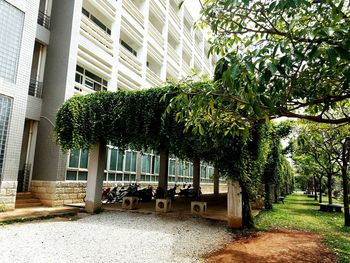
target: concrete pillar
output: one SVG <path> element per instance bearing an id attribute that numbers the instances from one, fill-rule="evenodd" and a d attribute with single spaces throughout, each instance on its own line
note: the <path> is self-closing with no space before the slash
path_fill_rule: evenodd
<path id="1" fill-rule="evenodd" d="M 92 213 L 99 212 L 101 209 L 102 202 L 101 201 L 101 196 L 102 190 L 106 156 L 106 143 L 98 143 L 94 145 L 90 151 L 89 163 L 88 168 L 88 174 L 86 196 L 85 209 L 88 213 Z"/>
<path id="2" fill-rule="evenodd" d="M 137 152 L 136 159 L 136 180 L 137 182 L 141 181 L 141 177 L 142 161 L 142 156 L 140 152 Z"/>
<path id="3" fill-rule="evenodd" d="M 227 201 L 227 205 L 228 227 L 233 228 L 241 228 L 242 226 L 242 198 L 241 189 L 239 183 L 235 181 L 228 180 L 228 188 Z"/>
<path id="4" fill-rule="evenodd" d="M 169 154 L 169 150 L 165 148 L 160 148 L 160 161 L 159 174 L 158 187 L 162 188 L 163 190 L 167 190 L 168 186 L 168 166 Z"/>
<path id="5" fill-rule="evenodd" d="M 217 169 L 214 166 L 214 173 L 213 177 L 214 183 L 214 194 L 217 195 L 219 194 L 219 178 L 220 176 Z"/>
<path id="6" fill-rule="evenodd" d="M 193 160 L 193 187 L 198 191 L 200 187 L 200 159 L 196 158 L 194 159 Z"/>

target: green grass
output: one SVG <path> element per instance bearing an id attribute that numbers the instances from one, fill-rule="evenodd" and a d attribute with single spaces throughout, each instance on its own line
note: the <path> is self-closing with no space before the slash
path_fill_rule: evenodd
<path id="1" fill-rule="evenodd" d="M 350 263 L 350 227 L 344 227 L 344 213 L 331 213 L 318 211 L 319 207 L 318 202 L 304 195 L 293 194 L 285 198 L 285 204 L 275 204 L 273 210 L 269 211 L 262 211 L 255 219 L 256 226 L 258 230 L 266 231 L 275 228 L 283 228 L 308 231 L 318 233 L 324 237 L 326 245 L 332 249 L 337 254 L 337 262 L 344 263 Z M 327 197 L 323 198 L 323 202 L 328 202 Z"/>

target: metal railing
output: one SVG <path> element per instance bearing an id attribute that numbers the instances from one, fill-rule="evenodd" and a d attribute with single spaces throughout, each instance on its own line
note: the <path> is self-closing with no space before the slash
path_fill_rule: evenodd
<path id="1" fill-rule="evenodd" d="M 43 11 L 39 11 L 37 22 L 40 25 L 44 27 L 49 30 L 50 28 L 50 16 L 49 16 L 45 13 Z"/>
<path id="2" fill-rule="evenodd" d="M 27 163 L 24 165 L 23 176 L 23 180 L 22 191 L 24 191 L 25 192 L 29 190 L 30 173 L 31 169 L 31 164 Z"/>
<path id="3" fill-rule="evenodd" d="M 28 94 L 29 95 L 39 98 L 42 98 L 42 95 L 43 83 L 38 81 L 35 79 L 30 79 Z"/>

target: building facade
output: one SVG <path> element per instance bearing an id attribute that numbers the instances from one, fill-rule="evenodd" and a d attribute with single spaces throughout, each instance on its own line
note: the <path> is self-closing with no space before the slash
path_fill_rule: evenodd
<path id="1" fill-rule="evenodd" d="M 1 132 L 0 143 L 0 206 L 14 207 L 16 192 L 31 191 L 46 205 L 54 206 L 81 201 L 85 191 L 88 165 L 88 152 L 83 150 L 72 150 L 69 154 L 63 153 L 54 142 L 53 131 L 56 112 L 63 102 L 75 95 L 83 95 L 102 90 L 115 91 L 119 89 L 134 90 L 159 86 L 169 80 L 175 81 L 186 77 L 194 72 L 210 75 L 216 60 L 207 57 L 209 46 L 202 31 L 193 29 L 194 19 L 185 4 L 179 9 L 180 0 L 51 0 L 0 0 L 0 37 L 7 36 L 11 39 L 0 38 L 0 128 Z M 130 150 L 122 151 L 112 145 L 108 145 L 107 163 L 105 174 L 105 185 L 131 182 L 156 183 L 158 179 L 159 157 L 152 152 L 142 153 Z M 192 163 L 179 160 L 175 157 L 169 159 L 169 182 L 192 182 Z M 213 172 L 213 167 L 202 164 L 201 171 L 201 182 L 205 185 L 211 185 Z"/>

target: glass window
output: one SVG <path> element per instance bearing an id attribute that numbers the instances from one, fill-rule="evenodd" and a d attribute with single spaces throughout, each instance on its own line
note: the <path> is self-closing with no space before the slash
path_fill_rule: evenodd
<path id="1" fill-rule="evenodd" d="M 78 168 L 79 162 L 80 149 L 75 149 L 70 151 L 69 163 L 69 167 L 76 168 Z"/>
<path id="2" fill-rule="evenodd" d="M 116 170 L 116 165 L 117 161 L 118 151 L 117 149 L 110 149 L 110 164 L 109 169 L 112 170 Z"/>
<path id="3" fill-rule="evenodd" d="M 118 151 L 118 152 L 118 161 L 117 170 L 119 171 L 123 171 L 124 154 L 124 152 L 120 151 Z"/>
<path id="4" fill-rule="evenodd" d="M 85 181 L 87 180 L 88 172 L 84 171 L 79 171 L 78 174 L 78 180 Z"/>
<path id="5" fill-rule="evenodd" d="M 80 168 L 88 168 L 88 154 L 89 154 L 88 150 L 83 150 L 81 151 L 80 162 Z"/>
<path id="6" fill-rule="evenodd" d="M 2 175 L 3 171 L 3 167 L 5 156 L 5 150 L 7 143 L 8 129 L 10 117 L 12 106 L 12 100 L 11 98 L 6 96 L 0 95 L 0 182 Z M 1 22 L 1 17 L 0 20 Z"/>
<path id="7" fill-rule="evenodd" d="M 66 176 L 66 180 L 77 180 L 77 172 L 75 171 L 67 171 Z"/>
<path id="8" fill-rule="evenodd" d="M 144 173 L 151 173 L 151 166 L 152 156 L 147 154 L 142 156 L 142 167 L 141 172 Z"/>
<path id="9" fill-rule="evenodd" d="M 115 181 L 115 174 L 113 173 L 108 173 L 108 181 Z"/>
<path id="10" fill-rule="evenodd" d="M 131 169 L 132 172 L 136 172 L 136 158 L 137 154 L 136 152 L 132 152 L 132 156 Z"/>
<path id="11" fill-rule="evenodd" d="M 99 27 L 108 34 L 110 35 L 111 34 L 111 30 L 105 25 L 97 18 L 94 16 L 88 11 L 84 8 L 82 8 L 82 13 L 86 16 Z"/>
<path id="12" fill-rule="evenodd" d="M 175 175 L 175 167 L 176 163 L 174 159 L 170 159 L 169 162 L 169 175 Z"/>
<path id="13" fill-rule="evenodd" d="M 82 67 L 78 65 L 76 67 L 76 71 L 75 80 L 76 82 L 81 84 L 88 88 L 96 91 L 107 90 L 108 82 L 108 81 L 87 70 Z"/>
<path id="14" fill-rule="evenodd" d="M 120 173 L 118 173 L 116 177 L 116 181 L 122 181 L 122 174 Z"/>
<path id="15" fill-rule="evenodd" d="M 18 63 L 20 52 L 22 36 L 23 29 L 24 13 L 10 4 L 3 0 L 0 0 L 0 65 L 0 77 L 8 80 L 12 82 L 16 81 Z"/>
<path id="16" fill-rule="evenodd" d="M 155 158 L 155 163 L 154 172 L 155 174 L 159 174 L 160 159 L 159 155 L 158 157 L 157 155 Z"/>
<path id="17" fill-rule="evenodd" d="M 131 161 L 131 152 L 127 151 L 126 153 L 126 157 L 124 158 L 126 158 L 125 163 L 125 171 L 130 171 Z"/>

